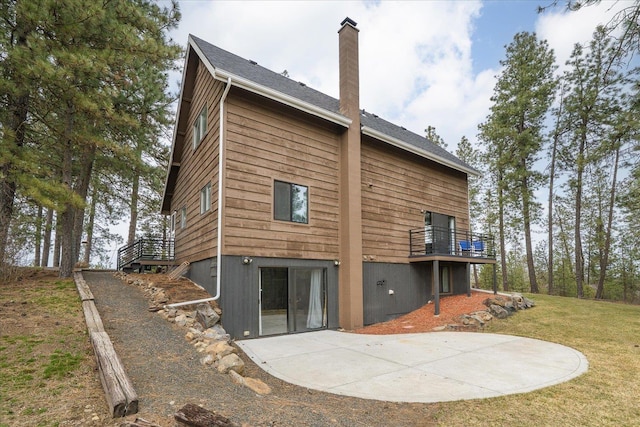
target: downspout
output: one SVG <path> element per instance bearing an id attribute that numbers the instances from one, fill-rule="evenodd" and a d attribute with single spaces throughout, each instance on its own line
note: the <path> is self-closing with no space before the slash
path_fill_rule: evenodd
<path id="1" fill-rule="evenodd" d="M 219 121 L 219 146 L 218 179 L 218 204 L 217 227 L 217 243 L 216 266 L 216 293 L 213 297 L 209 298 L 166 305 L 165 307 L 170 308 L 212 301 L 219 299 L 221 287 L 221 264 L 222 246 L 221 242 L 222 238 L 222 229 L 223 177 L 223 164 L 224 142 L 224 104 L 232 83 L 231 77 L 228 77 L 226 87 L 223 93 L 219 104 L 220 108 Z"/>

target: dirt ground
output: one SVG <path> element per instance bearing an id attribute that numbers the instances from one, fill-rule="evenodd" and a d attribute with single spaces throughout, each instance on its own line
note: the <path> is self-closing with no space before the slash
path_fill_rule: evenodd
<path id="1" fill-rule="evenodd" d="M 104 396 L 98 376 L 91 346 L 88 339 L 85 322 L 76 288 L 72 280 L 59 280 L 55 271 L 32 270 L 16 280 L 0 284 L 0 427 L 27 426 L 104 426 L 111 420 L 104 402 Z"/>
<path id="2" fill-rule="evenodd" d="M 0 285 L 0 389 L 0 427 L 17 426 L 92 426 L 119 425 L 108 413 L 91 346 L 88 339 L 80 302 L 72 280 L 60 281 L 55 271 L 34 270 L 17 280 Z M 436 327 L 454 323 L 457 316 L 483 309 L 482 301 L 489 295 L 474 293 L 472 297 L 460 296 L 440 298 L 441 315 L 437 317 L 433 316 L 434 304 L 428 304 L 420 309 L 392 321 L 366 327 L 353 332 L 375 334 L 420 332 L 431 331 Z M 185 279 L 171 280 L 165 274 L 139 276 L 165 291 L 169 303 L 209 297 L 207 292 Z M 402 425 L 432 425 L 429 414 L 437 410 L 437 405 L 387 404 L 386 408 L 394 407 L 404 418 Z M 283 395 L 296 395 L 297 386 L 282 383 Z M 258 367 L 253 366 L 248 369 L 258 377 L 268 374 L 260 373 Z M 344 398 L 335 396 L 326 398 L 328 402 L 343 402 Z M 364 401 L 365 411 L 371 405 Z M 346 399 L 353 406 L 354 399 Z M 380 409 L 378 404 L 370 407 Z M 299 389 L 310 394 L 306 389 Z"/>

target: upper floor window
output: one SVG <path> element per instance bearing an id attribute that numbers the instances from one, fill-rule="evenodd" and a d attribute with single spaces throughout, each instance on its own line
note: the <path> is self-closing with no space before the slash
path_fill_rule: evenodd
<path id="1" fill-rule="evenodd" d="M 195 150 L 198 146 L 204 137 L 207 131 L 207 108 L 206 103 L 205 105 L 196 119 L 193 126 L 193 149 Z"/>
<path id="2" fill-rule="evenodd" d="M 274 186 L 274 218 L 277 220 L 308 224 L 308 187 L 300 185 L 279 181 L 275 181 Z"/>
<path id="3" fill-rule="evenodd" d="M 208 183 L 206 186 L 201 189 L 200 196 L 200 213 L 203 214 L 209 211 L 211 207 L 211 183 Z"/>
<path id="4" fill-rule="evenodd" d="M 186 219 L 187 221 L 186 214 L 187 216 L 186 210 L 186 206 L 183 206 L 181 210 L 181 218 L 180 222 L 181 228 L 182 229 L 186 228 Z"/>
<path id="5" fill-rule="evenodd" d="M 170 218 L 170 222 L 169 226 L 170 230 L 170 233 L 174 233 L 175 232 L 176 218 L 176 211 L 175 211 L 171 214 Z"/>

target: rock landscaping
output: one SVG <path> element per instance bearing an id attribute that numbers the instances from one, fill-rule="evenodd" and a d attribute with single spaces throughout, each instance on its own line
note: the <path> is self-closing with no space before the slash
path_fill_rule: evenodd
<path id="1" fill-rule="evenodd" d="M 441 297 L 440 302 L 440 315 L 435 315 L 435 304 L 429 303 L 412 312 L 388 321 L 371 325 L 355 330 L 356 333 L 369 334 L 396 334 L 444 331 L 471 331 L 482 330 L 487 327 L 494 318 L 512 314 L 519 310 L 532 307 L 534 302 L 517 293 L 509 295 L 503 294 L 495 295 L 491 293 L 472 289 L 471 296 L 465 294 Z"/>
<path id="2" fill-rule="evenodd" d="M 460 323 L 466 327 L 472 326 L 473 327 L 484 328 L 487 322 L 490 322 L 493 318 L 504 319 L 518 311 L 530 308 L 535 306 L 535 302 L 517 293 L 510 295 L 501 295 L 493 296 L 484 300 L 483 303 L 487 308 L 486 310 L 476 311 L 469 314 L 464 314 L 459 317 Z M 457 325 L 451 325 L 450 329 L 457 329 Z"/>
<path id="3" fill-rule="evenodd" d="M 247 387 L 256 393 L 262 395 L 271 393 L 270 387 L 259 379 L 243 376 L 245 363 L 237 354 L 238 350 L 221 324 L 222 312 L 215 301 L 208 302 L 174 308 L 166 307 L 171 302 L 175 303 L 183 301 L 171 301 L 165 289 L 155 285 L 153 281 L 137 275 L 129 275 L 118 271 L 115 276 L 132 285 L 140 287 L 151 302 L 149 310 L 157 313 L 165 319 L 185 329 L 185 339 L 195 347 L 198 352 L 202 354 L 199 364 L 215 373 L 229 375 L 233 382 Z M 180 278 L 184 281 L 188 279 Z M 194 289 L 197 284 L 193 284 Z"/>

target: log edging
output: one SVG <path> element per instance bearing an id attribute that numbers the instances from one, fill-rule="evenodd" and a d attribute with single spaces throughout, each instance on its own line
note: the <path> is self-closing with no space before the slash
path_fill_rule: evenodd
<path id="1" fill-rule="evenodd" d="M 104 391 L 106 400 L 113 418 L 127 416 L 138 412 L 138 397 L 129 379 L 108 335 L 105 331 L 102 321 L 94 301 L 94 297 L 81 273 L 77 272 L 73 276 L 82 304 L 86 324 L 92 346 L 96 357 L 100 380 Z"/>

